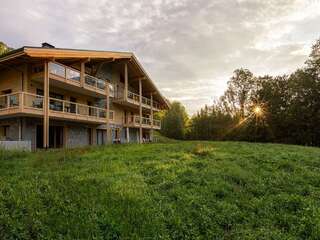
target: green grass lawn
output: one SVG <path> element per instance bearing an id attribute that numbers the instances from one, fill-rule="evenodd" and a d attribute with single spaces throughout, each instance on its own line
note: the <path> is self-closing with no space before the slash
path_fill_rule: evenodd
<path id="1" fill-rule="evenodd" d="M 99 148 L 80 149 L 69 151 L 60 151 L 29 153 L 16 153 L 0 152 L 0 239 L 234 239 L 320 239 L 320 149 L 294 146 L 229 142 L 174 142 L 167 144 L 131 145 L 116 145 Z"/>

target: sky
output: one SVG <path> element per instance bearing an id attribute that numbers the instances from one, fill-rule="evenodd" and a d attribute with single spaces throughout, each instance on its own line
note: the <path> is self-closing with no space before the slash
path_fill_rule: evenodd
<path id="1" fill-rule="evenodd" d="M 42 42 L 49 42 L 57 47 L 105 50 L 126 51 L 134 52 L 161 92 L 171 101 L 176 100 L 182 102 L 191 115 L 206 104 L 209 105 L 225 91 L 227 82 L 237 68 L 247 68 L 257 75 L 272 74 L 288 74 L 304 64 L 312 45 L 320 36 L 320 0 L 89 0 L 66 0 L 62 1 L 34 0 L 1 0 L 0 15 L 0 40 L 15 48 L 27 45 L 40 46 Z"/>

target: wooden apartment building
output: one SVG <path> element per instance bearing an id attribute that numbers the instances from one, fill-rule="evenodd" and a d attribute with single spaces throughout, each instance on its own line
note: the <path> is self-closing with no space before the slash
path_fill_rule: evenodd
<path id="1" fill-rule="evenodd" d="M 98 144 L 142 142 L 153 141 L 153 131 L 161 128 L 160 121 L 154 118 L 155 113 L 169 107 L 168 103 L 156 87 L 133 53 L 123 52 L 98 51 L 55 48 L 49 44 L 44 43 L 41 47 L 23 47 L 8 53 L 0 58 L 0 140 L 13 141 L 30 141 L 32 149 L 43 148 L 73 147 Z"/>

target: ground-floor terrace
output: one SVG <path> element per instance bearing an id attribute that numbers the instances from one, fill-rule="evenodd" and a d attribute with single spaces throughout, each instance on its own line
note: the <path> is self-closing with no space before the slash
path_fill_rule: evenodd
<path id="1" fill-rule="evenodd" d="M 107 125 L 100 125 L 50 119 L 49 124 L 49 148 L 72 148 L 93 145 L 101 145 L 115 143 L 137 143 L 141 141 L 146 142 L 152 141 L 153 131 L 152 129 L 143 128 L 143 129 L 138 128 L 115 124 L 110 124 L 108 132 L 107 129 Z M 9 142 L 16 142 L 14 141 L 27 142 L 30 146 L 31 150 L 34 150 L 43 148 L 43 139 L 44 141 L 43 132 L 43 119 L 31 117 L 16 117 L 12 118 L 0 119 L 0 141 Z M 140 132 L 142 136 L 140 140 Z"/>

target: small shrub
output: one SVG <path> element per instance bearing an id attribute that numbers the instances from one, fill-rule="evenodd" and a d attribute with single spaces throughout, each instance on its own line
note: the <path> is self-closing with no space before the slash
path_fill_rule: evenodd
<path id="1" fill-rule="evenodd" d="M 213 148 L 208 146 L 200 145 L 202 144 L 197 144 L 193 150 L 192 149 L 192 154 L 196 155 L 197 156 L 204 157 L 208 156 L 213 152 Z"/>

